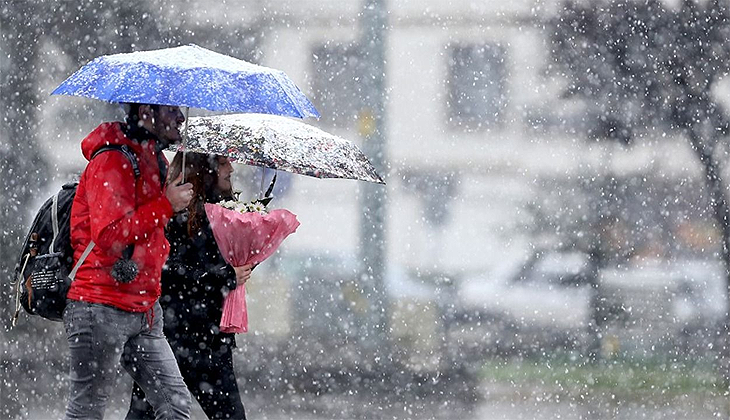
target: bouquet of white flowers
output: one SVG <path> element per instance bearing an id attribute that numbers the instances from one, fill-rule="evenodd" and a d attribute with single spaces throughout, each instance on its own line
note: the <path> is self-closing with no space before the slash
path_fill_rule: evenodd
<path id="1" fill-rule="evenodd" d="M 249 264 L 254 265 L 260 263 L 273 254 L 286 237 L 295 232 L 299 224 L 295 215 L 286 209 L 266 210 L 271 197 L 267 197 L 253 202 L 225 201 L 214 204 L 205 204 L 205 210 L 220 252 L 229 264 L 236 267 Z M 245 287 L 241 284 L 225 298 L 220 327 L 221 331 L 239 333 L 247 331 L 248 322 L 245 297 Z"/>

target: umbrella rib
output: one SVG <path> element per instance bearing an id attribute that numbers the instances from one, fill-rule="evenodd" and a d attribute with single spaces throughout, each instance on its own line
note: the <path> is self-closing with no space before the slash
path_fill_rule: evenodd
<path id="1" fill-rule="evenodd" d="M 312 116 L 316 118 L 320 117 L 319 113 L 314 106 L 311 106 L 312 110 L 307 109 L 303 109 L 301 105 L 292 95 L 289 91 L 282 89 L 282 84 L 291 85 L 291 88 L 298 90 L 304 96 L 303 92 L 294 84 L 291 81 L 284 73 L 279 71 L 280 72 L 275 72 L 274 76 L 280 84 L 276 87 L 284 93 L 289 100 L 291 105 L 293 105 L 304 117 L 308 116 Z"/>

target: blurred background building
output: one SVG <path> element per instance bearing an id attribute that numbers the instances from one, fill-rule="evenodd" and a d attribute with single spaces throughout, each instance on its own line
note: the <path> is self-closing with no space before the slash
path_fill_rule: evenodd
<path id="1" fill-rule="evenodd" d="M 386 117 L 387 194 L 385 226 L 386 278 L 393 320 L 393 333 L 414 342 L 435 347 L 445 306 L 459 312 L 475 308 L 492 314 L 503 304 L 490 291 L 496 281 L 513 293 L 510 277 L 537 253 L 569 251 L 588 254 L 592 236 L 622 236 L 611 243 L 604 241 L 616 265 L 664 264 L 680 258 L 712 259 L 717 237 L 701 203 L 700 170 L 684 139 L 646 136 L 629 148 L 609 142 L 592 141 L 585 107 L 560 97 L 565 82 L 551 72 L 550 43 L 544 26 L 559 7 L 555 2 L 432 2 L 388 3 L 386 54 Z M 306 3 L 281 1 L 264 4 L 240 0 L 218 9 L 191 2 L 169 2 L 170 10 L 160 14 L 174 23 L 184 17 L 188 26 L 200 26 L 201 37 L 189 28 L 188 39 L 223 53 L 233 52 L 216 39 L 215 27 L 227 32 L 226 42 L 236 42 L 233 29 L 244 35 L 234 50 L 242 58 L 286 71 L 314 101 L 323 118 L 310 122 L 362 145 L 361 134 L 370 117 L 363 107 L 362 54 L 357 42 L 362 4 L 358 1 Z M 358 196 L 361 186 L 354 181 L 324 180 L 281 174 L 275 205 L 294 210 L 303 225 L 286 241 L 277 259 L 261 267 L 259 281 L 251 284 L 252 324 L 256 331 L 288 336 L 303 300 L 321 299 L 335 293 L 344 303 L 342 316 L 368 299 L 356 293 L 361 206 Z M 100 120 L 121 117 L 121 109 L 89 100 L 46 96 L 59 82 L 79 66 L 54 46 L 58 39 L 44 39 L 42 54 L 47 65 L 39 73 L 40 144 L 52 167 L 48 193 L 85 166 L 77 144 Z M 558 323 L 563 318 L 576 318 L 573 327 L 583 331 L 590 316 L 586 305 L 577 316 L 570 293 L 555 291 L 566 300 L 541 314 L 528 303 L 540 299 L 516 294 L 511 305 Z M 262 171 L 239 166 L 236 185 L 253 195 L 260 189 Z M 308 290 L 301 262 L 332 282 L 316 293 Z M 611 226 L 595 226 L 590 215 L 612 206 L 617 218 Z M 605 184 L 617 190 L 614 202 L 600 196 Z M 673 296 L 680 283 L 651 286 L 665 288 Z M 720 281 L 717 274 L 705 274 L 701 282 Z"/>

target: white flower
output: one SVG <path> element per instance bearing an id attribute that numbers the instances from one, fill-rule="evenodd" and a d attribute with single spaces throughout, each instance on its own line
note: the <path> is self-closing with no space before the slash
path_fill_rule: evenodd
<path id="1" fill-rule="evenodd" d="M 235 210 L 241 213 L 249 212 L 248 211 L 248 209 L 245 203 L 237 202 L 236 203 L 234 209 Z"/>
<path id="2" fill-rule="evenodd" d="M 257 201 L 256 201 L 252 203 L 253 212 L 254 211 L 255 211 L 262 214 L 266 214 L 267 212 L 266 208 L 261 202 Z"/>
<path id="3" fill-rule="evenodd" d="M 256 212 L 262 214 L 266 214 L 268 213 L 265 205 L 257 200 L 245 203 L 243 202 L 231 200 L 225 200 L 218 203 L 220 205 L 225 208 L 236 211 L 241 213 L 252 212 Z"/>
<path id="4" fill-rule="evenodd" d="M 237 202 L 236 202 L 232 200 L 225 200 L 218 203 L 218 204 L 225 208 L 233 210 L 237 210 L 236 209 Z"/>

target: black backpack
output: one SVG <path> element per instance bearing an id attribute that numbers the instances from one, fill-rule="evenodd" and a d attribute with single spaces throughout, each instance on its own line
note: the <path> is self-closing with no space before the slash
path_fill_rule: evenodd
<path id="1" fill-rule="evenodd" d="M 62 321 L 62 315 L 66 305 L 66 295 L 78 269 L 94 247 L 93 240 L 89 245 L 77 263 L 73 265 L 73 250 L 71 246 L 70 221 L 72 206 L 79 182 L 71 182 L 62 186 L 61 190 L 43 204 L 36 215 L 23 244 L 15 269 L 16 307 L 12 325 L 16 324 L 21 305 L 29 314 L 35 314 L 53 321 Z M 125 145 L 106 145 L 95 152 L 92 159 L 101 153 L 112 150 L 121 151 L 131 163 L 136 180 L 140 174 L 136 155 Z"/>

